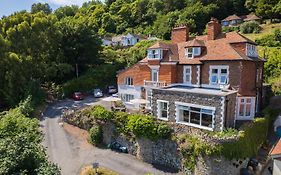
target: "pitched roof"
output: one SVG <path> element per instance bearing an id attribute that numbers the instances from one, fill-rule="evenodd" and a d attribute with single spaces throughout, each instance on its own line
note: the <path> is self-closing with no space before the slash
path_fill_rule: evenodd
<path id="1" fill-rule="evenodd" d="M 250 15 L 239 16 L 245 21 L 258 20 L 260 20 L 260 18 L 254 14 L 248 14 Z"/>
<path id="2" fill-rule="evenodd" d="M 279 139 L 279 140 L 272 150 L 271 149 L 270 155 L 274 158 L 276 158 L 281 157 L 281 139 Z"/>
<path id="3" fill-rule="evenodd" d="M 202 64 L 202 62 L 212 60 L 230 60 L 228 61 L 237 60 L 242 60 L 259 61 L 263 59 L 259 58 L 251 58 L 246 55 L 245 51 L 235 48 L 234 44 L 239 43 L 247 43 L 256 44 L 256 43 L 245 37 L 237 32 L 231 32 L 227 33 L 223 33 L 214 40 L 208 40 L 207 35 L 197 36 L 188 41 L 175 44 L 162 42 L 158 42 L 153 45 L 148 49 L 154 49 L 163 48 L 163 58 L 160 62 L 175 61 L 181 64 Z M 202 47 L 201 52 L 202 51 L 201 55 L 191 59 L 186 58 L 185 51 L 186 47 Z M 140 63 L 145 63 L 149 60 L 146 58 L 142 60 L 141 59 Z"/>
<path id="4" fill-rule="evenodd" d="M 222 21 L 226 21 L 237 20 L 241 20 L 241 18 L 235 14 L 233 15 L 231 15 L 222 20 Z"/>

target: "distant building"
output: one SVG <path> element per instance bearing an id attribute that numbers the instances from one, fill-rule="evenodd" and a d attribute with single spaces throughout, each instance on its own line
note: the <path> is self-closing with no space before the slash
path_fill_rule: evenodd
<path id="1" fill-rule="evenodd" d="M 222 26 L 236 26 L 244 22 L 253 21 L 255 21 L 260 23 L 260 21 L 261 19 L 254 14 L 245 15 L 241 16 L 238 16 L 234 14 L 235 15 L 228 16 L 227 18 L 223 19 L 221 23 L 222 23 Z"/>
<path id="2" fill-rule="evenodd" d="M 132 46 L 134 45 L 141 40 L 143 40 L 146 38 L 141 36 L 140 35 L 128 33 L 127 35 L 122 35 L 114 36 L 111 38 L 104 38 L 102 39 L 103 45 L 123 46 L 126 47 L 128 46 Z"/>

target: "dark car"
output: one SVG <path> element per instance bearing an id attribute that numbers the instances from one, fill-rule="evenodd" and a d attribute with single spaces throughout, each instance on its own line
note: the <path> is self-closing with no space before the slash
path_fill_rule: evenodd
<path id="1" fill-rule="evenodd" d="M 128 153 L 128 151 L 127 147 L 123 146 L 119 143 L 115 141 L 115 142 L 110 143 L 108 146 L 108 149 L 109 147 L 112 151 L 113 150 L 124 153 Z"/>
<path id="2" fill-rule="evenodd" d="M 83 100 L 84 99 L 84 95 L 80 92 L 75 92 L 72 94 L 72 98 L 75 100 Z"/>
<path id="3" fill-rule="evenodd" d="M 97 88 L 95 89 L 93 89 L 91 93 L 94 97 L 99 98 L 99 97 L 103 97 L 103 93 L 101 89 Z"/>
<path id="4" fill-rule="evenodd" d="M 117 93 L 117 88 L 116 87 L 112 85 L 113 86 L 108 86 L 107 89 L 108 94 L 112 94 Z"/>

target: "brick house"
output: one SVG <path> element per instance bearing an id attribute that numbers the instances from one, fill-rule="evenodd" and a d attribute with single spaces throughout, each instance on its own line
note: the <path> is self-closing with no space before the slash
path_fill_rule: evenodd
<path id="1" fill-rule="evenodd" d="M 262 94 L 263 70 L 264 60 L 258 57 L 255 43 L 236 32 L 222 33 L 221 25 L 216 19 L 212 18 L 208 25 L 208 35 L 189 37 L 189 28 L 185 26 L 176 27 L 172 31 L 171 42 L 159 42 L 148 48 L 146 57 L 133 66 L 118 73 L 118 87 L 119 95 L 128 108 L 136 108 L 139 106 L 130 102 L 133 99 L 143 98 L 150 102 L 145 106 L 151 110 L 153 114 L 162 120 L 171 121 L 193 127 L 214 131 L 220 131 L 227 127 L 234 127 L 237 120 L 252 120 L 257 112 L 260 110 Z"/>

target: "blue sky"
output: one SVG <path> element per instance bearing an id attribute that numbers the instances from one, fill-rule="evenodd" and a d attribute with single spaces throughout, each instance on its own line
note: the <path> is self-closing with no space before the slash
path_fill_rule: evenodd
<path id="1" fill-rule="evenodd" d="M 47 3 L 50 5 L 53 10 L 61 6 L 68 5 L 77 5 L 81 6 L 84 2 L 90 1 L 88 0 L 0 0 L 0 17 L 2 17 L 4 15 L 8 16 L 14 12 L 24 10 L 30 11 L 31 5 L 34 3 L 40 2 Z"/>

